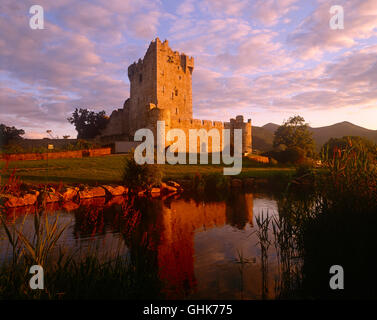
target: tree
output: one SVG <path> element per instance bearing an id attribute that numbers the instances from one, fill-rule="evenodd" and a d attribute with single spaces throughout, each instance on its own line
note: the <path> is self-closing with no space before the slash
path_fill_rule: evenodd
<path id="1" fill-rule="evenodd" d="M 305 121 L 303 117 L 299 116 L 295 116 L 290 118 L 285 122 L 275 131 L 273 145 L 276 149 L 277 148 L 296 150 L 302 150 L 304 157 L 313 157 L 315 150 L 315 143 L 312 134 L 309 130 L 309 125 Z"/>
<path id="2" fill-rule="evenodd" d="M 19 140 L 24 138 L 20 137 L 25 134 L 25 131 L 22 129 L 18 129 L 13 126 L 11 127 L 9 127 L 3 124 L 0 124 L 0 146 L 3 145 L 7 145 L 13 140 Z"/>
<path id="3" fill-rule="evenodd" d="M 137 164 L 133 155 L 130 159 L 126 159 L 123 176 L 123 180 L 125 185 L 129 187 L 132 191 L 143 189 L 147 189 L 154 185 L 159 185 L 161 182 L 163 177 L 163 173 L 158 165 L 154 164 L 146 164 L 141 165 Z"/>
<path id="4" fill-rule="evenodd" d="M 105 128 L 109 120 L 109 116 L 106 116 L 106 112 L 103 110 L 97 113 L 96 112 L 81 108 L 79 109 L 76 108 L 71 117 L 67 118 L 70 123 L 75 125 L 75 128 L 78 133 L 77 138 L 80 139 L 90 139 L 95 137 L 100 134 L 101 130 Z"/>

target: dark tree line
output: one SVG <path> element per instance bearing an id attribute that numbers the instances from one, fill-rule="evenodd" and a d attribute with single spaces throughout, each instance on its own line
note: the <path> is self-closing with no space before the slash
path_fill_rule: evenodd
<path id="1" fill-rule="evenodd" d="M 77 139 L 91 139 L 96 137 L 106 126 L 109 120 L 109 118 L 104 110 L 96 113 L 96 112 L 85 109 L 80 108 L 80 109 L 76 108 L 71 117 L 67 119 L 70 123 L 74 125 L 77 132 L 78 132 Z"/>
<path id="2" fill-rule="evenodd" d="M 9 144 L 12 141 L 19 140 L 23 138 L 21 136 L 25 134 L 25 131 L 22 129 L 18 129 L 13 126 L 11 127 L 7 126 L 4 124 L 0 124 L 0 146 L 4 146 Z"/>

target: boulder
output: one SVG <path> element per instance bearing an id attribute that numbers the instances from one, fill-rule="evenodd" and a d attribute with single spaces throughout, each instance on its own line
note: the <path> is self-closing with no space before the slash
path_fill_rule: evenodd
<path id="1" fill-rule="evenodd" d="M 112 196 L 119 196 L 127 193 L 128 191 L 128 189 L 127 188 L 123 186 L 119 186 L 113 187 L 109 185 L 103 185 L 105 186 L 101 186 Z"/>
<path id="2" fill-rule="evenodd" d="M 231 186 L 234 188 L 238 188 L 242 187 L 242 180 L 238 179 L 232 179 L 231 182 Z"/>
<path id="3" fill-rule="evenodd" d="M 5 206 L 10 207 L 16 207 L 23 206 L 34 205 L 37 201 L 39 194 L 39 192 L 38 191 L 34 191 L 34 193 L 30 193 L 26 194 L 22 197 L 17 197 L 9 195 L 8 198 L 7 203 L 6 201 Z"/>
<path id="4" fill-rule="evenodd" d="M 78 192 L 78 188 L 73 188 L 67 187 L 69 188 L 66 188 L 65 192 L 62 193 L 62 198 L 64 202 L 66 202 L 73 201 L 75 197 L 76 197 Z"/>
<path id="5" fill-rule="evenodd" d="M 92 188 L 85 188 L 84 190 L 80 191 L 79 190 L 79 195 L 80 199 L 88 199 L 98 197 L 105 197 L 106 195 L 105 189 L 101 187 L 94 187 Z"/>
<path id="6" fill-rule="evenodd" d="M 45 196 L 45 200 L 47 203 L 58 202 L 60 199 L 59 195 L 53 187 L 48 187 L 47 189 L 43 191 L 43 196 Z"/>
<path id="7" fill-rule="evenodd" d="M 167 184 L 169 186 L 176 187 L 174 188 L 179 189 L 181 187 L 180 184 L 176 183 L 178 182 L 172 181 L 168 181 Z"/>
<path id="8" fill-rule="evenodd" d="M 55 193 L 51 192 L 46 192 L 46 201 L 47 203 L 54 202 L 58 202 L 60 199 L 59 195 Z"/>
<path id="9" fill-rule="evenodd" d="M 8 198 L 9 199 L 5 202 L 5 206 L 10 208 L 24 206 L 25 204 L 23 198 L 24 197 L 17 197 L 9 195 Z"/>
<path id="10" fill-rule="evenodd" d="M 164 192 L 170 193 L 171 192 L 176 192 L 177 190 L 177 188 L 169 185 L 165 183 L 162 182 L 161 185 L 161 191 Z"/>
<path id="11" fill-rule="evenodd" d="M 154 188 L 156 187 L 152 188 L 150 192 L 152 193 L 150 194 L 158 194 L 162 191 L 161 190 L 160 188 Z"/>

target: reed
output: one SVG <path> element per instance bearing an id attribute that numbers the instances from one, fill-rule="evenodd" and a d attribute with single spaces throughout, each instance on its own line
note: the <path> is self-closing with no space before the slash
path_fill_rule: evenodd
<path id="1" fill-rule="evenodd" d="M 12 250 L 12 260 L 3 262 L 0 266 L 0 299 L 84 299 L 155 298 L 161 296 L 160 284 L 152 262 L 148 260 L 148 248 L 141 244 L 137 250 L 138 254 L 131 256 L 121 254 L 119 247 L 115 255 L 107 255 L 100 257 L 96 249 L 89 248 L 79 257 L 76 252 L 67 253 L 59 243 L 68 225 L 60 226 L 58 215 L 51 223 L 42 202 L 41 206 L 34 216 L 34 228 L 32 237 L 22 230 L 8 225 L 3 216 L 2 208 L 0 207 L 1 224 L 5 231 Z M 41 265 L 44 271 L 45 281 L 45 290 L 31 290 L 28 282 L 31 277 L 29 270 L 31 266 L 36 264 Z M 131 200 L 129 204 L 122 206 L 124 217 L 128 219 L 125 224 L 126 231 L 123 235 L 128 238 L 138 222 L 139 215 Z"/>

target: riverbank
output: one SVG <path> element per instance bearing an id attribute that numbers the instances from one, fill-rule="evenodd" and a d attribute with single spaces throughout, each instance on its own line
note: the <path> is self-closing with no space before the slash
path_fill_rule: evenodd
<path id="1" fill-rule="evenodd" d="M 9 168 L 8 173 L 3 174 L 2 181 L 6 181 L 12 171 L 15 170 L 15 174 L 24 182 L 33 184 L 38 183 L 61 183 L 65 184 L 78 183 L 83 183 L 91 185 L 102 184 L 118 184 L 122 182 L 122 178 L 125 161 L 129 156 L 127 155 L 110 155 L 109 156 L 72 159 L 60 159 L 28 161 L 13 161 L 8 163 Z M 263 179 L 289 179 L 296 170 L 292 167 L 282 167 L 263 164 L 244 158 L 243 161 L 243 168 L 241 174 L 232 178 L 244 179 L 248 178 Z M 223 165 L 160 165 L 164 176 L 164 180 L 174 180 L 189 179 L 197 174 L 202 175 L 216 174 L 223 175 Z M 0 171 L 7 165 L 5 161 L 0 161 Z"/>

